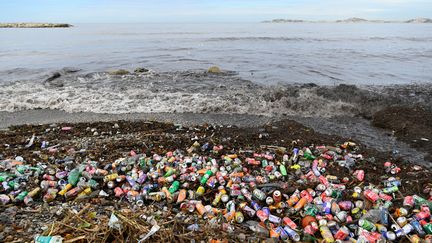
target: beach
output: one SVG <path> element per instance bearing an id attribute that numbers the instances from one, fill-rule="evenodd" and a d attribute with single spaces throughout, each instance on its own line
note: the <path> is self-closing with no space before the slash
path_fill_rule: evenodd
<path id="1" fill-rule="evenodd" d="M 360 218 L 371 220 L 366 212 L 385 207 L 395 217 L 399 217 L 400 207 L 410 209 L 409 221 L 414 221 L 414 205 L 406 205 L 405 198 L 416 195 L 415 207 L 420 208 L 419 197 L 428 199 L 431 195 L 432 133 L 431 26 L 395 23 L 355 23 L 333 24 L 329 23 L 265 24 L 232 24 L 157 24 L 77 24 L 73 28 L 0 30 L 0 100 L 0 177 L 3 188 L 0 192 L 0 242 L 29 242 L 38 237 L 62 237 L 65 242 L 99 242 L 151 240 L 162 242 L 180 242 L 192 240 L 225 241 L 265 240 L 277 230 L 297 234 L 305 241 L 317 240 L 321 236 L 298 229 L 293 233 L 281 219 L 290 216 L 300 226 L 306 214 L 321 219 L 328 216 L 357 233 Z M 333 203 L 331 210 L 323 207 L 327 201 Z M 355 216 L 351 209 L 365 210 Z M 292 203 L 297 197 L 304 205 Z M 254 207 L 254 214 L 244 208 Z M 218 196 L 228 198 L 220 203 Z M 268 215 L 261 215 L 268 207 Z"/>

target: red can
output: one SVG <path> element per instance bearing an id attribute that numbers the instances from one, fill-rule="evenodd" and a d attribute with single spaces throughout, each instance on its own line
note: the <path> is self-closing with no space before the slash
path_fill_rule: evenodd
<path id="1" fill-rule="evenodd" d="M 303 230 L 304 233 L 310 235 L 314 235 L 316 231 L 316 229 L 315 231 L 311 225 L 307 225 Z"/>
<path id="2" fill-rule="evenodd" d="M 349 231 L 347 227 L 345 226 L 342 227 L 338 230 L 334 236 L 335 239 L 342 240 L 346 239 L 349 235 L 350 232 Z"/>
<path id="3" fill-rule="evenodd" d="M 320 176 L 319 177 L 320 183 L 321 183 L 328 187 L 329 183 L 327 179 L 328 178 L 326 178 L 322 175 Z"/>
<path id="4" fill-rule="evenodd" d="M 296 223 L 289 218 L 288 217 L 284 217 L 282 220 L 284 225 L 285 225 L 291 228 L 292 229 L 296 229 L 297 227 Z"/>
<path id="5" fill-rule="evenodd" d="M 59 184 L 58 183 L 57 181 L 45 180 L 44 180 L 40 183 L 40 188 L 41 186 L 42 190 L 46 190 L 51 187 L 55 187 Z"/>
<path id="6" fill-rule="evenodd" d="M 385 201 L 392 201 L 393 199 L 394 198 L 390 195 L 382 193 L 381 194 L 380 192 L 379 197 Z"/>
<path id="7" fill-rule="evenodd" d="M 426 212 L 430 214 L 430 210 L 428 205 L 424 204 L 425 205 L 421 205 L 420 209 L 422 210 L 420 211 Z"/>
<path id="8" fill-rule="evenodd" d="M 50 175 L 46 174 L 44 174 L 43 177 L 44 180 L 52 181 L 56 180 L 55 176 Z"/>
<path id="9" fill-rule="evenodd" d="M 282 197 L 282 195 L 280 191 L 279 190 L 275 190 L 273 193 L 273 199 L 275 203 L 277 203 L 281 201 Z"/>
<path id="10" fill-rule="evenodd" d="M 429 212 L 422 211 L 418 213 L 415 216 L 416 219 L 420 221 L 421 220 L 426 220 L 431 216 Z"/>
<path id="11" fill-rule="evenodd" d="M 256 213 L 257 217 L 262 221 L 260 222 L 264 222 L 267 221 L 269 217 L 269 213 L 267 211 L 263 210 L 258 210 Z"/>
<path id="12" fill-rule="evenodd" d="M 391 169 L 391 174 L 398 174 L 401 170 L 401 168 L 397 167 Z"/>
<path id="13" fill-rule="evenodd" d="M 380 197 L 379 196 L 379 195 L 371 190 L 365 190 L 364 192 L 364 196 L 370 201 L 375 203 Z"/>
<path id="14" fill-rule="evenodd" d="M 252 165 L 256 166 L 261 165 L 261 162 L 258 160 L 256 160 L 252 158 L 246 158 L 246 160 L 248 164 L 248 165 Z"/>
<path id="15" fill-rule="evenodd" d="M 362 231 L 361 235 L 365 237 L 367 241 L 367 242 L 374 243 L 375 243 L 382 237 L 381 234 L 374 232 Z"/>
<path id="16" fill-rule="evenodd" d="M 384 163 L 384 168 L 386 169 L 391 167 L 392 165 L 392 163 L 388 161 Z"/>
<path id="17" fill-rule="evenodd" d="M 305 198 L 310 204 L 313 200 L 313 197 L 312 196 L 307 190 L 302 190 L 300 194 L 301 198 Z"/>
<path id="18" fill-rule="evenodd" d="M 354 171 L 354 176 L 356 176 L 356 177 L 359 181 L 363 181 L 365 176 L 365 174 L 364 170 L 358 170 Z"/>
<path id="19" fill-rule="evenodd" d="M 404 198 L 403 205 L 404 207 L 408 207 L 410 208 L 414 207 L 414 203 L 415 204 L 413 196 L 407 196 Z"/>
<path id="20" fill-rule="evenodd" d="M 115 196 L 117 197 L 121 197 L 124 193 L 125 192 L 121 189 L 123 188 L 117 187 L 114 189 Z"/>

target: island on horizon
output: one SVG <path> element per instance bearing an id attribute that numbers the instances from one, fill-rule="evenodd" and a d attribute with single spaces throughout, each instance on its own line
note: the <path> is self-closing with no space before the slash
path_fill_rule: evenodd
<path id="1" fill-rule="evenodd" d="M 64 23 L 34 23 L 25 22 L 21 23 L 0 23 L 0 28 L 66 28 L 73 27 L 73 25 Z"/>
<path id="2" fill-rule="evenodd" d="M 261 23 L 432 23 L 432 19 L 419 17 L 420 18 L 411 19 L 403 21 L 391 20 L 370 20 L 362 18 L 358 18 L 354 17 L 355 18 L 350 18 L 342 20 L 328 21 L 323 20 L 321 21 L 300 20 L 298 19 L 276 19 L 264 21 Z"/>

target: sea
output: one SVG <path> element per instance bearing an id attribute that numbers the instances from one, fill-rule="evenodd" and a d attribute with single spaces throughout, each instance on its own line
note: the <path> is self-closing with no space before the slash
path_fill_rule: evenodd
<path id="1" fill-rule="evenodd" d="M 151 23 L 134 24 L 76 24 L 71 28 L 45 29 L 0 29 L 0 111 L 15 111 L 37 109 L 55 109 L 71 112 L 119 113 L 146 112 L 236 113 L 265 115 L 292 114 L 330 116 L 342 114 L 355 114 L 359 112 L 357 106 L 361 101 L 355 101 L 320 92 L 323 88 L 330 92 L 333 87 L 342 87 L 336 94 L 353 87 L 380 92 L 388 87 L 429 87 L 432 82 L 432 24 L 327 23 L 291 23 L 281 24 L 259 23 Z M 219 74 L 210 74 L 205 71 L 212 66 L 217 66 L 223 71 Z M 114 75 L 109 73 L 119 69 L 129 70 L 132 74 Z M 147 68 L 148 72 L 133 74 L 137 67 Z M 403 96 L 415 97 L 416 93 L 409 89 Z M 394 88 L 391 95 L 395 96 Z"/>

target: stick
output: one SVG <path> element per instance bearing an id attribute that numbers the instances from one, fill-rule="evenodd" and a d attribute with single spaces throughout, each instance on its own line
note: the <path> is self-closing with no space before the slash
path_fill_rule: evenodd
<path id="1" fill-rule="evenodd" d="M 414 241 L 406 234 L 403 235 L 412 243 L 414 243 Z M 399 224 L 395 221 L 395 220 L 391 215 L 390 213 L 388 214 L 392 221 L 397 225 Z"/>
<path id="2" fill-rule="evenodd" d="M 69 240 L 64 241 L 64 243 L 69 243 L 84 239 L 88 238 L 87 237 L 86 235 L 83 235 Z"/>

